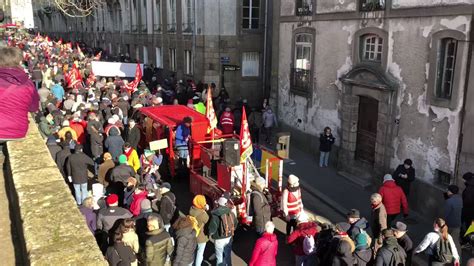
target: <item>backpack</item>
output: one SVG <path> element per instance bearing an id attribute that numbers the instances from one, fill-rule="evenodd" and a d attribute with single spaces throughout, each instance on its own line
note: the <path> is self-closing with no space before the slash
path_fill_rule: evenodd
<path id="1" fill-rule="evenodd" d="M 392 266 L 404 266 L 406 261 L 406 257 L 405 252 L 399 245 L 397 245 L 393 247 L 387 247 L 387 249 L 392 255 L 392 257 L 389 265 Z"/>
<path id="2" fill-rule="evenodd" d="M 444 263 L 451 263 L 454 259 L 452 249 L 450 244 L 449 239 L 443 239 L 442 235 L 438 233 L 439 235 L 439 239 L 436 243 L 435 248 L 433 252 L 433 256 L 436 261 Z"/>
<path id="3" fill-rule="evenodd" d="M 220 221 L 219 232 L 220 236 L 225 237 L 223 238 L 232 237 L 234 234 L 234 221 L 233 214 L 230 212 L 220 216 Z"/>
<path id="4" fill-rule="evenodd" d="M 310 255 L 316 252 L 316 249 L 315 240 L 313 236 L 314 235 L 307 235 L 304 237 L 303 244 L 303 251 L 306 255 Z"/>
<path id="5" fill-rule="evenodd" d="M 199 224 L 197 220 L 194 216 L 188 215 L 187 217 L 189 218 L 192 224 L 192 226 L 196 233 L 196 237 L 198 237 L 200 233 L 201 229 L 199 226 Z"/>
<path id="6" fill-rule="evenodd" d="M 370 247 L 372 243 L 372 238 L 370 236 L 364 229 L 360 228 L 359 227 L 360 233 L 358 234 L 363 234 L 366 239 L 367 243 L 368 246 Z"/>

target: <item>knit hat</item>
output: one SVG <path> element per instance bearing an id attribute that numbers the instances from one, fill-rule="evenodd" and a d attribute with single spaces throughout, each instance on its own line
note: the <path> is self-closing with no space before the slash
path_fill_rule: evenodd
<path id="1" fill-rule="evenodd" d="M 224 197 L 220 197 L 218 200 L 218 202 L 217 202 L 219 206 L 226 206 L 228 200 Z"/>
<path id="2" fill-rule="evenodd" d="M 109 206 L 114 204 L 118 203 L 118 196 L 115 194 L 110 194 L 106 199 L 106 201 Z"/>
<path id="3" fill-rule="evenodd" d="M 126 155 L 123 154 L 119 156 L 119 162 L 120 164 L 124 164 L 127 163 L 127 159 Z"/>
<path id="4" fill-rule="evenodd" d="M 105 152 L 107 153 L 104 153 L 103 158 L 104 160 L 108 160 L 112 159 L 112 156 L 109 152 Z"/>
<path id="5" fill-rule="evenodd" d="M 150 150 L 146 149 L 144 151 L 144 156 L 147 157 L 151 156 L 155 154 L 156 153 Z"/>
<path id="6" fill-rule="evenodd" d="M 140 207 L 142 211 L 145 210 L 150 210 L 151 208 L 151 201 L 147 199 L 143 199 L 140 204 Z"/>
<path id="7" fill-rule="evenodd" d="M 367 249 L 369 247 L 368 244 L 367 238 L 366 234 L 357 234 L 355 240 L 355 248 L 358 249 Z"/>
<path id="8" fill-rule="evenodd" d="M 288 183 L 293 186 L 298 186 L 299 184 L 299 178 L 296 176 L 292 174 L 290 174 L 288 178 Z"/>
<path id="9" fill-rule="evenodd" d="M 200 209 L 205 209 L 206 204 L 206 198 L 202 195 L 196 195 L 193 200 L 193 206 Z"/>
<path id="10" fill-rule="evenodd" d="M 387 174 L 383 177 L 383 181 L 384 183 L 388 181 L 393 181 L 394 179 L 393 180 L 392 175 L 388 174 Z"/>

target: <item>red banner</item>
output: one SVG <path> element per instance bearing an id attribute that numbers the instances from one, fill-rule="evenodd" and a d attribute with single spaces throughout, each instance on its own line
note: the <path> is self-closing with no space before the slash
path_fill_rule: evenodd
<path id="1" fill-rule="evenodd" d="M 242 120 L 240 134 L 240 159 L 241 163 L 245 161 L 253 152 L 252 142 L 246 114 L 245 109 L 246 108 L 242 107 Z"/>
<path id="2" fill-rule="evenodd" d="M 135 75 L 135 79 L 133 81 L 126 85 L 126 88 L 128 92 L 128 93 L 132 94 L 131 93 L 135 92 L 142 78 L 142 71 L 139 63 L 137 63 Z"/>

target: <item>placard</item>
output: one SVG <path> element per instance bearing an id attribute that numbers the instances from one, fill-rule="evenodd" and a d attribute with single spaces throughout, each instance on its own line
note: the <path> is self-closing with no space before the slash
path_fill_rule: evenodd
<path id="1" fill-rule="evenodd" d="M 168 143 L 167 139 L 162 139 L 154 141 L 153 141 L 149 143 L 150 150 L 154 151 L 162 149 L 164 149 L 168 148 Z"/>

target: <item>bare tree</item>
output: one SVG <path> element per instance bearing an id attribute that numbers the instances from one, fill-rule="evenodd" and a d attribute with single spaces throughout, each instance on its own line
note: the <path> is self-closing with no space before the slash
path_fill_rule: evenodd
<path id="1" fill-rule="evenodd" d="M 111 0 L 54 0 L 55 6 L 65 15 L 71 17 L 86 17 L 93 14 L 96 9 L 106 4 L 106 2 Z"/>

